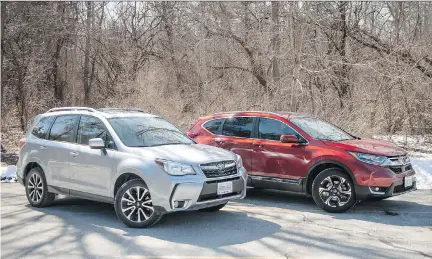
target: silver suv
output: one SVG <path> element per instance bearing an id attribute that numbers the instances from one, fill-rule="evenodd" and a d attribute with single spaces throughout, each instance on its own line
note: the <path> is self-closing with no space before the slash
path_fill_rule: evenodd
<path id="1" fill-rule="evenodd" d="M 163 118 L 134 109 L 96 109 L 81 107 L 53 108 L 46 113 L 36 116 L 32 126 L 20 143 L 20 154 L 17 169 L 18 180 L 25 186 L 27 198 L 32 206 L 42 207 L 50 205 L 55 200 L 55 194 L 64 194 L 104 202 L 113 203 L 118 218 L 130 227 L 146 227 L 154 224 L 166 213 L 188 210 L 215 211 L 220 210 L 229 200 L 240 199 L 245 197 L 247 173 L 242 164 L 241 158 L 230 151 L 196 143 Z"/>

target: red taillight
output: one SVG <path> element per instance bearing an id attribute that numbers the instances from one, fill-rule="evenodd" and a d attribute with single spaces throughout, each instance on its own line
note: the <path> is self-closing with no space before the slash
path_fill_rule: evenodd
<path id="1" fill-rule="evenodd" d="M 26 143 L 26 139 L 24 138 L 23 138 L 19 140 L 19 149 L 21 149 L 24 145 Z"/>
<path id="2" fill-rule="evenodd" d="M 199 135 L 197 133 L 189 132 L 190 131 L 186 132 L 187 136 L 191 138 L 194 138 Z"/>

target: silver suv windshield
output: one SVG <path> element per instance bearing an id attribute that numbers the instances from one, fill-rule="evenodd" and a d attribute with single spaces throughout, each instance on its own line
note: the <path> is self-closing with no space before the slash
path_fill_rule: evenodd
<path id="1" fill-rule="evenodd" d="M 159 117 L 120 117 L 118 118 L 112 118 L 108 120 L 121 140 L 126 146 L 133 147 L 148 147 L 165 145 L 184 144 L 194 144 L 194 142 L 169 122 Z"/>
<path id="2" fill-rule="evenodd" d="M 304 131 L 314 138 L 321 140 L 339 141 L 355 139 L 354 137 L 341 129 L 325 121 L 316 118 L 304 117 L 297 118 L 293 118 L 289 120 L 292 122 Z"/>

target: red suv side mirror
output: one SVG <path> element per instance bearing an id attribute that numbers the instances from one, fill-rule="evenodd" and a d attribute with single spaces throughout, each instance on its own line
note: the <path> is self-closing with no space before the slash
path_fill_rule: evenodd
<path id="1" fill-rule="evenodd" d="M 289 134 L 285 135 L 281 135 L 280 140 L 283 143 L 299 143 L 299 140 L 295 135 Z"/>

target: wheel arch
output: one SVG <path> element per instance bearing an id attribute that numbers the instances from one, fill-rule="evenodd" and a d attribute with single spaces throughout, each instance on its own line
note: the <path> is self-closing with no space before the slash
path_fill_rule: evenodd
<path id="1" fill-rule="evenodd" d="M 321 172 L 326 169 L 333 168 L 337 168 L 342 170 L 348 174 L 354 184 L 355 185 L 356 185 L 356 181 L 354 176 L 352 172 L 347 166 L 340 162 L 333 160 L 322 160 L 313 165 L 309 170 L 306 179 L 303 184 L 303 189 L 306 194 L 310 195 L 311 193 L 311 189 L 313 181 L 317 175 Z"/>
<path id="2" fill-rule="evenodd" d="M 23 180 L 24 182 L 26 178 L 28 173 L 29 173 L 31 169 L 35 168 L 39 168 L 41 169 L 43 174 L 45 174 L 42 166 L 37 162 L 32 161 L 32 162 L 27 163 L 23 170 Z"/>
<path id="3" fill-rule="evenodd" d="M 114 198 L 119 188 L 126 182 L 133 179 L 140 179 L 145 182 L 145 181 L 138 173 L 134 172 L 131 170 L 127 171 L 126 171 L 118 175 L 115 179 L 116 179 L 113 185 L 112 192 Z"/>

